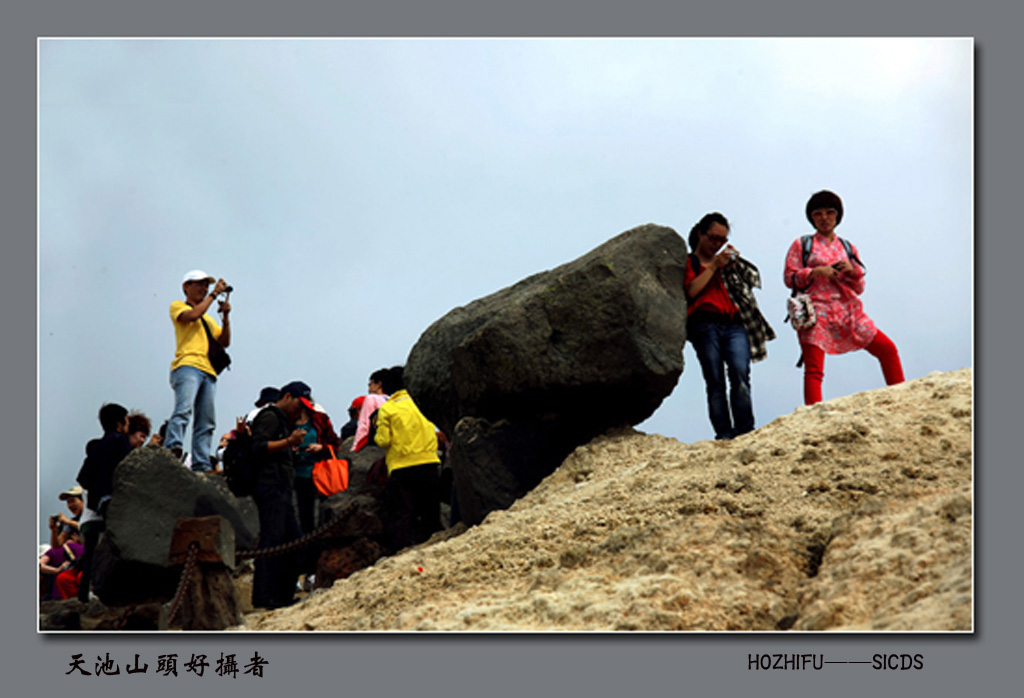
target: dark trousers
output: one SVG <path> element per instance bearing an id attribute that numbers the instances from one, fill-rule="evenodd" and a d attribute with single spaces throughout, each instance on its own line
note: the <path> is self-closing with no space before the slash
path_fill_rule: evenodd
<path id="1" fill-rule="evenodd" d="M 315 530 L 316 524 L 316 500 L 318 494 L 311 478 L 295 477 L 294 482 L 299 525 L 303 536 Z M 299 552 L 300 561 L 299 566 L 299 571 L 305 574 L 311 574 L 315 573 L 318 554 L 318 545 L 314 542 L 303 547 Z"/>
<path id="2" fill-rule="evenodd" d="M 78 595 L 79 601 L 88 602 L 92 575 L 93 560 L 99 539 L 105 528 L 105 521 L 94 520 L 84 524 L 82 533 L 84 550 L 79 563 L 82 573 L 79 586 Z"/>
<path id="3" fill-rule="evenodd" d="M 438 497 L 439 477 L 439 463 L 429 463 L 394 470 L 389 477 L 387 487 L 387 497 L 392 544 L 396 552 L 405 547 L 424 542 L 435 532 L 440 529 L 440 505 Z"/>
<path id="4" fill-rule="evenodd" d="M 298 519 L 301 530 L 304 535 L 312 531 L 315 526 L 315 497 L 316 491 L 311 478 L 296 477 L 294 481 L 294 487 L 296 498 Z"/>
<path id="5" fill-rule="evenodd" d="M 253 496 L 258 510 L 260 528 L 259 537 L 259 548 L 264 549 L 291 542 L 299 538 L 301 533 L 293 505 L 291 488 L 258 486 Z M 273 607 L 287 604 L 293 599 L 298 578 L 297 553 L 293 552 L 256 559 L 252 593 L 252 603 L 254 607 Z"/>

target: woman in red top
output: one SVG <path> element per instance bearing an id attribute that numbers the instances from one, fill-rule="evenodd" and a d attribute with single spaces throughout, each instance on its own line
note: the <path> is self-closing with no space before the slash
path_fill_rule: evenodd
<path id="1" fill-rule="evenodd" d="M 860 297 L 865 287 L 865 270 L 859 259 L 857 249 L 850 244 L 851 256 L 835 231 L 843 216 L 843 205 L 840 197 L 831 191 L 823 190 L 814 194 L 807 203 L 805 213 L 817 232 L 811 238 L 811 250 L 804 261 L 802 240 L 798 238 L 792 243 L 786 258 L 784 281 L 786 286 L 807 293 L 811 298 L 817 318 L 816 325 L 798 331 L 804 365 L 804 403 L 810 405 L 821 401 L 825 354 L 840 354 L 864 348 L 879 360 L 887 386 L 903 382 L 904 376 L 898 351 L 894 343 L 878 329 L 864 311 Z"/>
<path id="2" fill-rule="evenodd" d="M 684 286 L 688 302 L 687 337 L 695 349 L 705 381 L 709 415 L 717 440 L 729 439 L 754 429 L 754 419 L 750 388 L 751 347 L 748 335 L 737 308 L 723 281 L 721 270 L 737 263 L 739 252 L 728 242 L 729 226 L 727 219 L 721 213 L 708 213 L 692 229 L 689 236 L 689 245 L 694 252 L 689 256 L 684 278 Z M 726 376 L 729 384 L 728 402 L 726 398 Z"/>

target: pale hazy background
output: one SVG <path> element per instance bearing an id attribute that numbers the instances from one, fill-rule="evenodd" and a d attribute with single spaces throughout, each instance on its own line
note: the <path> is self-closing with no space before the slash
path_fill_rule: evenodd
<path id="1" fill-rule="evenodd" d="M 732 241 L 763 273 L 760 305 L 779 336 L 752 375 L 756 423 L 763 425 L 803 403 L 796 339 L 784 317 L 783 255 L 794 238 L 811 230 L 803 211 L 809 194 L 826 187 L 842 195 L 846 211 L 838 232 L 856 244 L 868 269 L 865 309 L 899 347 L 908 379 L 972 365 L 973 43 L 970 39 L 92 40 L 43 39 L 39 43 L 39 512 L 41 541 L 47 515 L 63 509 L 56 494 L 73 484 L 88 440 L 100 434 L 97 409 L 110 400 L 147 413 L 157 428 L 174 406 L 168 379 L 175 341 L 167 307 L 181 294 L 181 275 L 197 266 L 232 283 L 232 368 L 218 380 L 218 436 L 250 409 L 261 387 L 304 379 L 340 427 L 350 400 L 365 391 L 369 372 L 404 361 L 423 329 L 448 310 L 579 256 L 624 230 L 650 222 L 674 227 L 683 237 L 705 212 L 720 210 L 732 222 Z M 712 438 L 697 358 L 685 348 L 686 369 L 674 392 L 640 429 L 690 441 Z M 859 351 L 826 360 L 825 399 L 884 385 L 876 360 Z"/>

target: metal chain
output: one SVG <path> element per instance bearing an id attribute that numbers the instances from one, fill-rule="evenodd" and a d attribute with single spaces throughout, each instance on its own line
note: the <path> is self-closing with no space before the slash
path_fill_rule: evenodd
<path id="1" fill-rule="evenodd" d="M 236 561 L 248 559 L 259 559 L 281 555 L 305 546 L 314 540 L 323 536 L 329 531 L 347 520 L 356 511 L 356 503 L 351 503 L 336 516 L 332 519 L 313 531 L 293 541 L 268 548 L 252 550 L 236 550 Z"/>
<path id="2" fill-rule="evenodd" d="M 188 546 L 187 555 L 186 559 L 175 596 L 172 602 L 167 621 L 169 626 L 177 614 L 184 597 L 184 593 L 188 587 L 197 564 L 199 549 L 199 543 L 196 541 L 191 541 Z"/>
<path id="3" fill-rule="evenodd" d="M 269 548 L 253 550 L 236 550 L 236 560 L 256 559 L 280 555 L 307 545 L 347 520 L 356 511 L 356 504 L 352 503 L 340 512 L 334 518 L 308 534 L 294 541 Z M 176 592 L 172 601 L 167 621 L 169 626 L 177 614 L 184 599 L 184 594 L 188 587 L 197 565 L 199 546 L 198 542 L 192 541 L 188 546 L 187 555 Z M 124 610 L 114 625 L 115 630 L 122 630 L 135 612 L 137 607 L 133 604 Z"/>

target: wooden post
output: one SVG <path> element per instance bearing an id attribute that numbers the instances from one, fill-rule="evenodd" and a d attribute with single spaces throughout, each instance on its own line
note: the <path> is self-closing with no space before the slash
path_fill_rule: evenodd
<path id="1" fill-rule="evenodd" d="M 242 619 L 237 592 L 231 573 L 234 569 L 235 550 L 234 529 L 227 520 L 219 516 L 181 518 L 176 521 L 169 552 L 169 566 L 185 568 L 191 543 L 197 543 L 196 564 L 186 587 L 182 592 L 183 597 L 175 617 L 171 619 L 171 626 L 189 630 L 221 630 L 241 623 Z"/>

